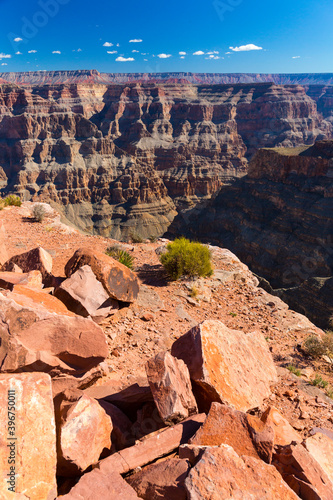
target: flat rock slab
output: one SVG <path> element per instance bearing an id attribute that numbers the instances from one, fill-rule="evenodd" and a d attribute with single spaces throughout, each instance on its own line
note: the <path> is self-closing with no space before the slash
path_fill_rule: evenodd
<path id="1" fill-rule="evenodd" d="M 221 447 L 207 448 L 196 466 L 192 468 L 189 475 L 185 481 L 185 485 L 187 492 L 187 500 L 224 500 L 229 499 L 236 500 L 299 500 L 299 498 L 289 487 L 283 480 L 281 476 L 274 467 L 252 457 L 245 456 L 241 457 L 229 445 L 221 445 Z"/>
<path id="2" fill-rule="evenodd" d="M 55 296 L 64 303 L 69 310 L 84 317 L 107 317 L 111 312 L 119 309 L 119 305 L 117 301 L 111 298 L 101 283 L 97 280 L 95 275 L 89 266 L 85 265 L 77 270 L 72 276 L 63 282 L 55 291 Z"/>
<path id="3" fill-rule="evenodd" d="M 43 288 L 42 278 L 42 274 L 38 271 L 30 271 L 29 273 L 9 272 L 0 272 L 0 288 L 7 290 L 13 291 L 14 287 L 18 285 L 28 286 L 39 289 Z"/>
<path id="4" fill-rule="evenodd" d="M 316 433 L 315 435 L 310 437 L 305 440 L 304 444 L 306 448 L 312 456 L 320 465 L 326 473 L 332 483 L 333 483 L 333 440 L 324 434 L 320 433 Z"/>
<path id="5" fill-rule="evenodd" d="M 55 404 L 57 428 L 58 455 L 57 474 L 61 476 L 75 476 L 83 472 L 91 465 L 96 464 L 104 448 L 111 449 L 111 438 L 112 424 L 110 418 L 96 400 L 87 396 L 82 391 L 72 391 L 68 390 L 58 396 L 55 400 Z"/>
<path id="6" fill-rule="evenodd" d="M 176 458 L 171 458 L 157 463 L 149 465 L 140 471 L 129 477 L 127 481 L 137 493 L 139 497 L 145 500 L 159 500 L 163 499 L 172 500 L 186 500 L 187 498 L 185 487 L 185 480 L 190 470 L 190 464 L 188 460 L 183 460 Z"/>
<path id="7" fill-rule="evenodd" d="M 294 441 L 299 443 L 302 442 L 302 438 L 294 429 L 291 425 L 275 407 L 269 407 L 263 414 L 261 418 L 262 422 L 270 424 L 274 430 L 274 445 L 281 446 L 288 445 Z"/>
<path id="8" fill-rule="evenodd" d="M 264 399 L 269 396 L 271 392 L 270 385 L 277 382 L 277 375 L 274 363 L 263 335 L 258 331 L 246 334 L 242 332 L 230 329 L 218 320 L 206 320 L 178 339 L 172 346 L 171 355 L 183 360 L 188 367 L 191 378 L 194 384 L 193 388 L 200 411 L 208 411 L 212 402 L 226 403 L 241 411 L 246 411 L 253 408 L 260 407 Z"/>
<path id="9" fill-rule="evenodd" d="M 145 465 L 159 458 L 169 454 L 178 448 L 182 444 L 186 443 L 195 433 L 206 418 L 206 414 L 198 414 L 170 428 L 164 429 L 148 435 L 140 440 L 133 446 L 116 453 L 105 459 L 99 462 L 98 467 L 104 474 L 115 472 L 122 474 L 129 472 Z"/>
<path id="10" fill-rule="evenodd" d="M 328 476 L 317 460 L 310 454 L 302 444 L 297 443 L 293 443 L 287 446 L 280 447 L 274 456 L 273 463 L 282 476 L 284 480 L 295 492 L 298 496 L 305 500 L 311 500 L 315 499 L 326 500 L 333 500 L 333 485 Z"/>
<path id="11" fill-rule="evenodd" d="M 183 361 L 173 357 L 169 352 L 161 352 L 147 362 L 146 369 L 148 381 L 160 416 L 165 423 L 176 423 L 196 413 L 197 413 L 197 405 L 192 390 L 189 372 L 187 367 Z"/>
<path id="12" fill-rule="evenodd" d="M 107 255 L 100 252 L 95 252 L 89 249 L 80 248 L 76 251 L 71 259 L 67 263 L 65 269 L 66 276 L 69 277 L 73 274 L 80 268 L 85 265 L 90 266 L 97 279 L 103 286 L 108 293 L 110 297 L 123 302 L 131 302 L 135 301 L 139 292 L 139 282 L 136 274 L 127 267 Z"/>
<path id="13" fill-rule="evenodd" d="M 21 498 L 7 495 L 8 490 L 8 474 L 12 465 L 16 476 L 13 483 L 16 493 L 24 495 L 30 500 L 52 500 L 57 496 L 56 473 L 56 434 L 51 383 L 51 379 L 49 375 L 42 373 L 26 373 L 22 374 L 0 374 L 0 499 L 15 498 Z M 7 463 L 9 458 L 16 460 L 11 464 Z M 15 427 L 9 427 L 8 421 L 11 421 Z M 7 413 L 10 406 L 11 414 Z"/>
<path id="14" fill-rule="evenodd" d="M 0 336 L 2 340 L 0 348 L 0 360 L 2 372 L 9 372 L 29 369 L 30 370 L 47 372 L 55 376 L 61 373 L 79 376 L 85 373 L 103 361 L 108 355 L 107 341 L 103 330 L 91 320 L 76 316 L 68 311 L 58 299 L 42 292 L 35 292 L 27 288 L 25 295 L 7 292 L 0 293 Z"/>
<path id="15" fill-rule="evenodd" d="M 98 499 L 107 500 L 136 500 L 139 498 L 131 486 L 124 480 L 120 474 L 112 473 L 105 475 L 98 469 L 94 469 L 93 471 L 83 475 L 79 481 L 71 490 L 68 494 L 58 497 L 58 500 L 94 500 Z"/>

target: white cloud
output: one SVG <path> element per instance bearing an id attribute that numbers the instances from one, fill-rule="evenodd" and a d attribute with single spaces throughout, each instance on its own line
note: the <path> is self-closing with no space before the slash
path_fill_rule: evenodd
<path id="1" fill-rule="evenodd" d="M 217 60 L 221 58 L 219 56 L 211 55 L 210 56 L 205 58 L 207 60 Z"/>
<path id="2" fill-rule="evenodd" d="M 14 54 L 18 55 L 22 55 L 23 54 L 19 51 L 18 51 Z"/>
<path id="3" fill-rule="evenodd" d="M 31 50 L 27 52 L 30 54 L 33 53 L 37 53 L 37 51 L 35 50 Z"/>
<path id="4" fill-rule="evenodd" d="M 0 64 L 3 66 L 7 66 L 9 64 L 5 63 Z"/>
<path id="5" fill-rule="evenodd" d="M 166 59 L 172 57 L 171 54 L 167 54 L 161 53 L 163 54 L 158 54 L 158 55 L 157 57 L 161 59 Z"/>
<path id="6" fill-rule="evenodd" d="M 139 53 L 139 51 L 137 50 L 132 50 L 132 53 Z"/>
<path id="7" fill-rule="evenodd" d="M 118 47 L 120 47 L 120 44 L 118 43 L 115 45 Z"/>
<path id="8" fill-rule="evenodd" d="M 185 56 L 181 56 L 180 59 L 185 59 Z"/>
<path id="9" fill-rule="evenodd" d="M 249 44 L 245 45 L 237 47 L 229 47 L 229 49 L 235 52 L 251 51 L 256 50 L 263 50 L 263 48 L 255 45 L 253 44 Z"/>
<path id="10" fill-rule="evenodd" d="M 106 42 L 102 45 L 105 47 L 111 47 L 114 45 L 110 42 Z"/>
<path id="11" fill-rule="evenodd" d="M 145 59 L 143 60 L 147 62 L 148 60 L 149 59 Z"/>
<path id="12" fill-rule="evenodd" d="M 293 56 L 292 59 L 298 59 L 302 56 Z"/>
<path id="13" fill-rule="evenodd" d="M 0 53 L 0 60 L 3 59 L 8 59 L 12 57 L 12 56 L 8 54 Z"/>
<path id="14" fill-rule="evenodd" d="M 23 39 L 19 37 L 16 37 L 14 40 L 14 42 L 19 42 L 23 41 Z"/>
<path id="15" fill-rule="evenodd" d="M 128 43 L 140 43 L 144 41 L 141 39 L 133 39 L 128 41 L 130 42 Z"/>
<path id="16" fill-rule="evenodd" d="M 179 53 L 180 56 L 184 56 L 188 54 L 187 53 L 182 51 L 180 52 Z"/>
<path id="17" fill-rule="evenodd" d="M 114 50 L 115 51 L 107 51 L 108 54 L 117 54 L 118 52 Z"/>
<path id="18" fill-rule="evenodd" d="M 52 51 L 52 54 L 61 54 L 61 51 Z"/>
<path id="19" fill-rule="evenodd" d="M 232 52 L 227 52 L 224 54 L 228 55 L 232 54 Z"/>
<path id="20" fill-rule="evenodd" d="M 206 55 L 212 55 L 219 54 L 219 51 L 211 51 L 206 53 L 208 54 Z"/>
<path id="21" fill-rule="evenodd" d="M 76 52 L 82 52 L 82 49 L 80 48 L 76 50 L 78 51 Z"/>
<path id="22" fill-rule="evenodd" d="M 192 54 L 194 55 L 199 55 L 197 56 L 201 55 L 204 55 L 204 52 L 202 51 L 197 51 Z"/>
<path id="23" fill-rule="evenodd" d="M 133 58 L 125 58 L 121 56 L 119 57 L 117 57 L 116 61 L 119 62 L 130 62 L 136 60 Z"/>

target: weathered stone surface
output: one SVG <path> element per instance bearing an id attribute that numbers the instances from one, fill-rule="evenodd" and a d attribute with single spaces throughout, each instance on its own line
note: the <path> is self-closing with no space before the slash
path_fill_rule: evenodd
<path id="1" fill-rule="evenodd" d="M 112 424 L 111 442 L 116 451 L 121 450 L 130 444 L 134 444 L 131 431 L 132 423 L 126 415 L 118 408 L 114 405 L 108 402 L 103 400 L 99 400 L 99 403 L 111 420 Z"/>
<path id="2" fill-rule="evenodd" d="M 108 349 L 105 335 L 101 328 L 89 319 L 78 317 L 66 310 L 65 306 L 58 299 L 42 292 L 36 292 L 24 286 L 26 295 L 8 292 L 0 293 L 0 336 L 2 340 L 0 348 L 0 360 L 2 372 L 7 372 L 30 369 L 29 370 L 49 372 L 53 376 L 63 373 L 79 376 L 96 366 L 108 356 Z"/>
<path id="3" fill-rule="evenodd" d="M 117 472 L 124 474 L 139 467 L 141 467 L 159 458 L 169 454 L 182 444 L 187 442 L 195 433 L 206 418 L 205 414 L 195 415 L 171 428 L 163 429 L 145 437 L 133 446 L 116 453 L 105 459 L 99 462 L 98 467 L 105 475 L 111 472 Z"/>
<path id="4" fill-rule="evenodd" d="M 15 490 L 17 494 L 23 494 L 30 500 L 54 500 L 57 494 L 56 477 L 56 435 L 52 395 L 51 382 L 49 375 L 41 373 L 26 373 L 22 374 L 0 374 L 0 499 L 20 498 L 20 496 L 7 496 L 8 486 L 7 480 L 11 465 L 7 462 L 11 451 L 15 458 L 14 468 L 17 475 L 15 481 Z M 15 401 L 15 420 L 11 420 L 15 425 L 14 436 L 10 436 L 8 423 L 9 419 L 8 408 L 10 402 Z M 15 391 L 14 399 L 10 398 L 8 391 Z M 10 448 L 9 443 L 13 443 Z"/>
<path id="5" fill-rule="evenodd" d="M 76 314 L 86 317 L 90 316 L 95 317 L 107 316 L 119 308 L 118 302 L 110 298 L 103 285 L 99 282 L 89 266 L 85 265 L 80 268 L 74 273 L 57 288 L 54 295 L 65 304 L 67 308 Z"/>
<path id="6" fill-rule="evenodd" d="M 203 453 L 208 449 L 216 448 L 219 446 L 212 446 L 194 445 L 190 444 L 186 443 L 188 444 L 182 444 L 179 448 L 178 452 L 179 458 L 188 460 L 192 466 L 196 465 L 198 461 L 202 458 Z"/>
<path id="7" fill-rule="evenodd" d="M 75 476 L 84 471 L 91 465 L 96 464 L 104 448 L 111 449 L 111 440 L 112 424 L 110 418 L 96 400 L 87 396 L 80 391 L 66 391 L 55 398 L 55 405 L 57 429 L 57 451 L 58 457 L 57 470 L 57 474 L 61 476 Z"/>
<path id="8" fill-rule="evenodd" d="M 310 437 L 305 440 L 304 444 L 307 450 L 312 456 L 320 465 L 327 475 L 332 483 L 333 485 L 333 440 L 324 434 L 320 433 L 316 433 L 315 435 Z"/>
<path id="9" fill-rule="evenodd" d="M 82 248 L 78 249 L 66 265 L 65 270 L 67 278 L 71 276 L 81 267 L 85 265 L 90 266 L 98 281 L 101 282 L 111 298 L 125 302 L 133 302 L 137 297 L 139 290 L 139 283 L 135 273 L 125 266 L 114 259 L 105 254 Z"/>
<path id="10" fill-rule="evenodd" d="M 320 465 L 305 448 L 305 447 L 298 443 L 293 443 L 287 446 L 279 448 L 274 457 L 273 462 L 287 484 L 304 500 L 311 500 L 315 499 L 326 500 L 331 500 L 333 497 L 333 485 L 326 473 Z"/>
<path id="11" fill-rule="evenodd" d="M 208 412 L 211 402 L 227 403 L 239 410 L 246 411 L 251 408 L 260 406 L 264 399 L 270 395 L 270 385 L 277 381 L 276 369 L 264 338 L 260 332 L 254 332 L 247 334 L 239 331 L 231 330 L 219 321 L 211 320 L 206 320 L 181 337 L 173 344 L 171 352 L 173 356 L 183 360 L 189 368 L 191 378 L 194 383 L 194 392 L 200 411 L 204 410 Z"/>
<path id="12" fill-rule="evenodd" d="M 245 456 L 241 457 L 228 445 L 221 445 L 221 447 L 207 448 L 202 457 L 195 467 L 191 469 L 190 473 L 185 482 L 188 500 L 223 500 L 227 499 L 248 500 L 252 499 L 269 500 L 297 500 L 298 496 L 294 493 L 282 479 L 280 475 L 274 467 L 252 457 Z"/>
<path id="13" fill-rule="evenodd" d="M 49 282 L 52 271 L 52 267 L 53 263 L 51 255 L 45 250 L 41 246 L 34 249 L 19 255 L 14 256 L 7 261 L 3 266 L 2 270 L 5 271 L 11 268 L 12 265 L 15 264 L 21 268 L 24 273 L 27 273 L 31 271 L 38 270 L 40 271 L 43 277 L 44 282 Z"/>
<path id="14" fill-rule="evenodd" d="M 197 405 L 192 391 L 190 377 L 188 369 L 184 362 L 175 358 L 168 352 L 163 352 L 158 354 L 147 362 L 146 369 L 148 381 L 157 407 L 160 415 L 165 423 L 175 423 L 197 413 Z"/>
<path id="15" fill-rule="evenodd" d="M 3 266 L 8 259 L 9 258 L 8 253 L 6 247 L 7 236 L 5 228 L 3 222 L 0 222 L 0 270 L 2 265 Z"/>
<path id="16" fill-rule="evenodd" d="M 38 289 L 42 289 L 43 287 L 42 279 L 42 275 L 40 271 L 31 271 L 27 273 L 5 272 L 0 272 L 0 288 L 12 291 L 16 285 L 26 286 Z"/>
<path id="17" fill-rule="evenodd" d="M 112 473 L 105 475 L 98 469 L 95 469 L 90 472 L 83 475 L 79 481 L 71 490 L 68 494 L 58 497 L 58 500 L 95 500 L 98 498 L 105 500 L 136 500 L 139 498 L 135 492 L 129 484 L 128 485 L 119 473 Z"/>
<path id="18" fill-rule="evenodd" d="M 184 484 L 186 478 L 190 470 L 190 464 L 188 460 L 183 460 L 176 458 L 171 458 L 148 466 L 128 478 L 127 481 L 137 493 L 140 498 L 147 500 L 159 500 L 163 499 L 174 500 L 187 500 L 186 492 Z"/>
<path id="19" fill-rule="evenodd" d="M 227 406 L 216 403 L 212 403 L 210 411 L 205 422 L 189 442 L 192 445 L 217 446 L 224 444 L 230 445 L 238 455 L 245 455 L 263 459 L 269 463 L 271 462 L 274 442 L 274 432 L 272 426 L 264 423 L 258 418 L 233 409 Z"/>
<path id="20" fill-rule="evenodd" d="M 264 413 L 261 418 L 262 422 L 269 424 L 273 427 L 274 431 L 274 445 L 282 446 L 289 445 L 292 441 L 298 442 L 302 442 L 302 438 L 276 408 L 271 406 Z"/>

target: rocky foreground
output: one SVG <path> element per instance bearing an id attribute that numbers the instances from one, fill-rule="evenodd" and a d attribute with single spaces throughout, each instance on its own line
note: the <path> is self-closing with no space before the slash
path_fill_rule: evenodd
<path id="1" fill-rule="evenodd" d="M 135 270 L 131 271 L 104 253 L 106 248 L 117 242 L 101 237 L 85 236 L 62 224 L 57 213 L 46 205 L 47 215 L 41 224 L 31 218 L 32 203 L 0 210 L 0 367 L 0 493 L 2 499 L 53 500 L 57 498 L 81 500 L 102 497 L 106 499 L 215 499 L 219 498 L 260 499 L 333 499 L 333 400 L 328 386 L 325 392 L 310 384 L 317 374 L 332 384 L 333 378 L 328 362 L 307 357 L 302 348 L 303 341 L 311 334 L 320 336 L 324 333 L 302 315 L 290 310 L 285 303 L 258 287 L 258 281 L 230 251 L 212 246 L 214 273 L 211 278 L 168 283 L 158 256 L 165 248 L 166 240 L 123 246 L 135 258 Z M 298 369 L 297 376 L 286 370 L 287 365 Z"/>

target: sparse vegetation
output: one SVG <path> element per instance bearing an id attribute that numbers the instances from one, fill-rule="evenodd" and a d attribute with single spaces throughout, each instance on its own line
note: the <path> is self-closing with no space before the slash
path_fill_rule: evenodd
<path id="1" fill-rule="evenodd" d="M 35 221 L 40 223 L 44 220 L 46 213 L 46 211 L 43 205 L 41 204 L 37 204 L 33 207 L 32 214 L 32 215 Z"/>
<path id="2" fill-rule="evenodd" d="M 333 332 L 329 331 L 324 335 L 322 340 L 315 336 L 311 336 L 306 339 L 304 343 L 304 349 L 306 353 L 314 357 L 321 357 L 326 356 L 326 357 L 333 368 Z"/>
<path id="3" fill-rule="evenodd" d="M 232 317 L 236 317 L 237 315 L 238 314 L 234 312 L 230 312 L 229 315 Z"/>
<path id="4" fill-rule="evenodd" d="M 137 233 L 134 231 L 133 230 L 130 234 L 130 236 L 132 243 L 141 243 L 143 242 L 143 238 Z"/>
<path id="5" fill-rule="evenodd" d="M 11 206 L 16 206 L 20 207 L 22 205 L 22 201 L 21 200 L 18 196 L 14 195 L 8 195 L 7 197 L 1 200 L 0 201 L 0 209 L 1 211 L 4 207 Z"/>
<path id="6" fill-rule="evenodd" d="M 190 291 L 190 297 L 192 298 L 196 298 L 198 296 L 199 292 L 199 290 L 194 286 L 193 286 Z"/>
<path id="7" fill-rule="evenodd" d="M 147 239 L 149 239 L 151 243 L 155 243 L 157 241 L 157 237 L 155 236 L 151 236 Z"/>
<path id="8" fill-rule="evenodd" d="M 302 376 L 301 375 L 301 370 L 297 368 L 293 365 L 289 365 L 287 368 L 289 371 L 298 377 Z"/>
<path id="9" fill-rule="evenodd" d="M 211 254 L 208 247 L 200 243 L 192 242 L 185 238 L 181 237 L 176 239 L 175 241 L 167 245 L 167 251 L 160 256 L 161 263 L 165 268 L 168 274 L 172 280 L 178 280 L 181 276 L 196 277 L 198 276 L 203 277 L 209 276 L 213 273 L 211 263 Z"/>
<path id="10" fill-rule="evenodd" d="M 121 249 L 117 246 L 110 246 L 112 247 L 108 247 L 105 253 L 127 267 L 132 270 L 134 267 L 134 258 L 126 251 Z"/>
<path id="11" fill-rule="evenodd" d="M 329 384 L 328 381 L 325 380 L 319 375 L 317 373 L 314 379 L 310 381 L 310 384 L 317 387 L 325 389 L 328 385 Z"/>

